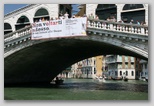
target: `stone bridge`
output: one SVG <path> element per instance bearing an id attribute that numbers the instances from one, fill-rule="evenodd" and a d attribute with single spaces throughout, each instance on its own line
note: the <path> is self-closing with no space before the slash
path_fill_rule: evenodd
<path id="1" fill-rule="evenodd" d="M 148 60 L 148 27 L 145 25 L 140 25 L 120 23 L 101 20 L 92 20 L 88 19 L 87 24 L 87 36 L 83 37 L 56 38 L 41 40 L 31 40 L 31 26 L 26 27 L 24 28 L 8 34 L 4 36 L 4 84 L 22 83 L 45 82 L 49 82 L 57 75 L 63 70 L 74 63 L 89 57 L 100 55 L 115 54 L 127 55 L 136 57 Z"/>

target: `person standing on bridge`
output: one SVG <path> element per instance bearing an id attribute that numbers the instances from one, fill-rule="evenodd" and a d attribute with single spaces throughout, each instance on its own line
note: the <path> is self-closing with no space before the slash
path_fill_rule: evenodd
<path id="1" fill-rule="evenodd" d="M 134 23 L 133 18 L 130 22 L 130 24 L 133 24 Z"/>
<path id="2" fill-rule="evenodd" d="M 94 19 L 94 17 L 93 13 L 91 13 L 88 18 L 90 19 Z"/>
<path id="3" fill-rule="evenodd" d="M 95 16 L 95 19 L 98 20 L 99 20 L 99 18 L 96 14 Z"/>
<path id="4" fill-rule="evenodd" d="M 64 14 L 64 18 L 67 19 L 68 19 L 69 14 L 67 12 Z"/>
<path id="5" fill-rule="evenodd" d="M 137 21 L 137 24 L 140 25 L 140 23 L 141 22 Z"/>
<path id="6" fill-rule="evenodd" d="M 110 18 L 108 16 L 107 21 L 110 21 Z"/>
<path id="7" fill-rule="evenodd" d="M 116 22 L 116 20 L 114 16 L 112 16 L 112 22 Z"/>
<path id="8" fill-rule="evenodd" d="M 60 13 L 59 18 L 59 19 L 63 20 L 61 19 L 64 19 L 64 17 L 62 13 Z"/>

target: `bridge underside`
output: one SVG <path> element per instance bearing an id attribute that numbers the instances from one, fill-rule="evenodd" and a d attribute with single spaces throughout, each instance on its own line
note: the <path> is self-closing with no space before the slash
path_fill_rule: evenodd
<path id="1" fill-rule="evenodd" d="M 63 70 L 74 63 L 89 57 L 100 55 L 115 54 L 128 55 L 145 59 L 144 57 L 140 56 L 137 54 L 113 45 L 111 45 L 100 42 L 86 40 L 70 39 L 58 39 L 60 40 L 49 41 L 37 44 L 23 49 L 9 56 L 4 59 L 4 81 L 5 85 L 10 84 L 18 84 L 23 83 L 21 84 L 28 83 L 48 83 L 57 75 Z"/>

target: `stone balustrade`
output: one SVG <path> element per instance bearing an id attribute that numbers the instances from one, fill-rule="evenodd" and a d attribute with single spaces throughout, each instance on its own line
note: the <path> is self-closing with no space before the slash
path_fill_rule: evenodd
<path id="1" fill-rule="evenodd" d="M 117 31 L 121 32 L 130 33 L 142 35 L 148 35 L 148 26 L 144 25 L 144 26 L 142 25 L 130 24 L 115 22 L 108 21 L 102 20 L 94 20 L 88 19 L 87 26 L 89 28 L 103 29 L 106 30 Z M 24 28 L 18 30 L 8 34 L 4 35 L 4 42 L 7 42 L 17 38 L 20 37 L 24 36 L 31 33 L 31 26 L 31 25 Z"/>
<path id="2" fill-rule="evenodd" d="M 119 40 L 116 40 L 116 38 L 105 35 L 104 37 L 109 37 L 107 38 L 103 38 L 100 40 L 104 40 L 106 42 L 108 42 L 111 44 L 119 46 L 128 50 L 133 51 L 142 55 L 143 56 L 148 58 L 148 50 L 147 46 L 148 38 L 148 26 L 137 25 L 135 24 L 130 24 L 115 22 L 106 21 L 102 20 L 92 20 L 88 19 L 87 24 L 87 31 L 90 30 L 95 33 L 95 29 L 99 31 L 110 33 L 111 35 L 113 34 L 119 38 Z M 4 49 L 5 57 L 11 54 L 12 53 L 17 51 L 21 49 L 30 45 L 32 45 L 38 42 L 40 42 L 43 40 L 36 41 L 32 41 L 31 38 L 31 33 L 32 27 L 31 25 L 26 27 L 10 33 L 5 35 L 4 36 Z M 95 39 L 99 39 L 101 38 L 100 34 L 95 34 Z M 120 38 L 123 40 L 129 41 L 125 44 L 121 44 Z M 128 39 L 124 39 L 122 38 L 127 37 L 124 35 L 127 35 Z M 138 41 L 138 44 L 137 44 L 133 41 L 132 40 Z M 94 39 L 92 35 L 91 37 L 90 35 L 88 36 Z M 133 35 L 136 34 L 137 36 Z M 120 37 L 117 36 L 122 36 Z M 107 40 L 104 39 L 109 39 Z"/>
<path id="3" fill-rule="evenodd" d="M 31 34 L 31 26 L 31 25 L 24 28 L 18 30 L 7 34 L 5 35 L 4 36 L 4 43 L 12 40 L 23 36 Z"/>
<path id="4" fill-rule="evenodd" d="M 99 29 L 109 30 L 121 32 L 130 33 L 144 35 L 148 35 L 148 26 L 146 25 L 129 24 L 127 23 L 128 24 L 124 23 L 116 22 L 101 20 L 95 19 L 94 20 L 88 19 L 88 23 L 87 21 L 88 26 L 86 27 L 90 28 L 94 28 Z"/>

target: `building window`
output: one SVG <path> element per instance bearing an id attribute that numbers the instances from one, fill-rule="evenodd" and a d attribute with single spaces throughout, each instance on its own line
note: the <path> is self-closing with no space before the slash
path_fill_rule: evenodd
<path id="1" fill-rule="evenodd" d="M 115 71 L 115 75 L 117 76 L 117 71 Z"/>
<path id="2" fill-rule="evenodd" d="M 141 76 L 143 76 L 143 72 L 141 72 Z"/>
<path id="3" fill-rule="evenodd" d="M 128 71 L 126 71 L 126 76 L 128 76 Z"/>
<path id="4" fill-rule="evenodd" d="M 131 57 L 131 62 L 134 62 L 134 57 Z"/>
<path id="5" fill-rule="evenodd" d="M 134 76 L 134 71 L 130 72 L 132 73 L 132 76 Z"/>
<path id="6" fill-rule="evenodd" d="M 128 62 L 128 56 L 125 56 L 125 62 Z"/>
<path id="7" fill-rule="evenodd" d="M 138 71 L 136 71 L 136 76 L 138 76 Z"/>
<path id="8" fill-rule="evenodd" d="M 145 69 L 147 69 L 147 64 L 145 64 Z"/>
<path id="9" fill-rule="evenodd" d="M 122 75 L 122 71 L 120 71 L 120 77 Z"/>
<path id="10" fill-rule="evenodd" d="M 119 57 L 119 61 L 122 62 L 122 56 L 121 55 L 117 56 Z"/>

